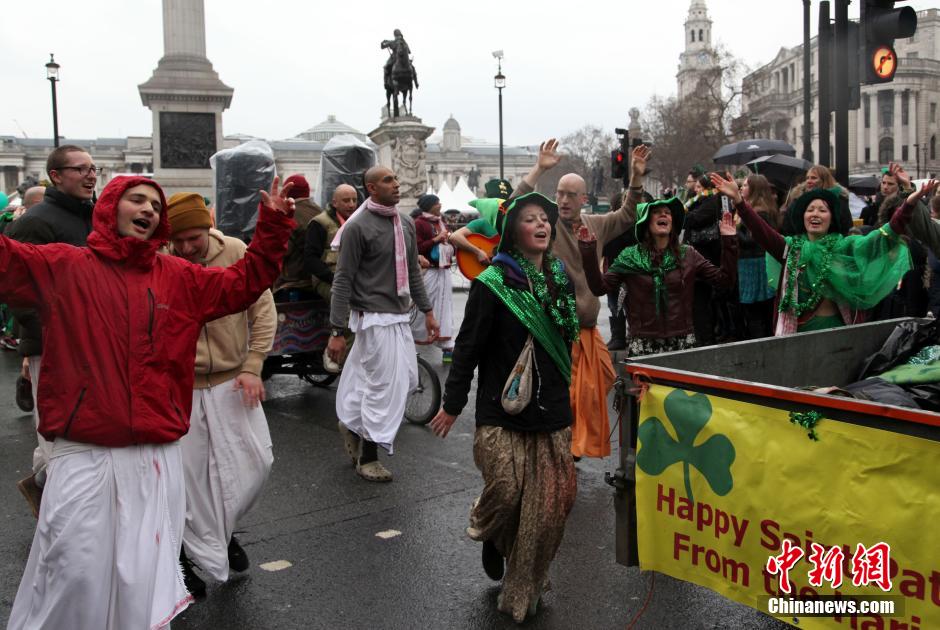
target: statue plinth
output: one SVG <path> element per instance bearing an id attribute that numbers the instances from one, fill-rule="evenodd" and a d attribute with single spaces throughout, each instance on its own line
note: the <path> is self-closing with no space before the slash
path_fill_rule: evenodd
<path id="1" fill-rule="evenodd" d="M 426 158 L 427 138 L 433 133 L 434 128 L 423 124 L 420 118 L 407 115 L 383 119 L 379 127 L 368 134 L 370 138 L 378 147 L 378 164 L 391 169 L 397 176 L 400 186 L 401 199 L 398 206 L 402 211 L 409 212 L 416 207 L 417 199 L 427 191 L 428 181 Z"/>
<path id="2" fill-rule="evenodd" d="M 150 79 L 138 87 L 143 105 L 151 109 L 153 121 L 153 175 L 168 194 L 180 191 L 191 191 L 211 196 L 213 176 L 209 166 L 209 157 L 223 147 L 222 113 L 231 103 L 233 89 L 222 82 L 205 54 L 204 0 L 163 0 L 164 53 Z"/>

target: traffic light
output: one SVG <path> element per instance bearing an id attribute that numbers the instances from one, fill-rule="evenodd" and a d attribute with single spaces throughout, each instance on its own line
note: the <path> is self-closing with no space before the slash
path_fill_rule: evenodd
<path id="1" fill-rule="evenodd" d="M 895 0 L 863 0 L 860 10 L 860 27 L 862 31 L 860 39 L 860 62 L 864 70 L 863 82 L 868 84 L 892 82 L 899 63 L 897 54 L 894 48 L 894 40 L 913 37 L 917 26 L 917 15 L 914 9 L 908 6 L 894 8 Z"/>
<path id="2" fill-rule="evenodd" d="M 626 165 L 627 167 L 626 155 L 622 149 L 615 149 L 611 151 L 611 178 L 616 180 L 619 179 L 623 179 L 626 173 Z"/>

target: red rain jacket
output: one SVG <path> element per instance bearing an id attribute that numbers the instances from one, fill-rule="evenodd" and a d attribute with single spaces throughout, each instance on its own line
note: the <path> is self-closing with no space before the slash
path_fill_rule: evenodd
<path id="1" fill-rule="evenodd" d="M 228 268 L 203 268 L 176 257 L 156 255 L 170 234 L 165 211 L 154 235 L 147 241 L 117 235 L 116 218 L 118 201 L 127 189 L 144 183 L 157 189 L 166 208 L 163 192 L 154 181 L 140 177 L 115 177 L 105 188 L 94 209 L 92 230 L 85 248 L 63 244 L 29 245 L 0 236 L 0 302 L 38 308 L 42 319 L 44 344 L 38 392 L 39 431 L 48 441 L 60 436 L 75 441 L 113 447 L 144 443 L 165 443 L 177 440 L 189 430 L 197 337 L 205 322 L 247 309 L 278 277 L 287 241 L 294 224 L 291 218 L 275 210 L 261 207 L 254 239 L 244 258 Z"/>

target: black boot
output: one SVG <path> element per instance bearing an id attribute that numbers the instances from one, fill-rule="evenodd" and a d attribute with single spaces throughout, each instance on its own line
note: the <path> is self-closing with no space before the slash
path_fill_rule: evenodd
<path id="1" fill-rule="evenodd" d="M 194 564 L 187 557 L 183 548 L 181 548 L 180 557 L 180 561 L 182 568 L 184 579 L 184 583 L 188 591 L 195 597 L 205 597 L 206 593 L 206 583 L 194 572 Z"/>
<path id="2" fill-rule="evenodd" d="M 501 580 L 504 574 L 504 560 L 493 542 L 489 540 L 485 540 L 482 544 L 482 555 L 481 557 L 484 570 L 487 576 L 496 581 Z"/>
<path id="3" fill-rule="evenodd" d="M 612 352 L 626 350 L 626 318 L 622 315 L 609 317 L 611 332 L 611 337 L 607 344 L 608 350 Z"/>
<path id="4" fill-rule="evenodd" d="M 247 554 L 240 545 L 236 537 L 233 534 L 228 546 L 228 555 L 229 565 L 231 569 L 238 572 L 242 572 L 248 569 L 250 564 Z"/>

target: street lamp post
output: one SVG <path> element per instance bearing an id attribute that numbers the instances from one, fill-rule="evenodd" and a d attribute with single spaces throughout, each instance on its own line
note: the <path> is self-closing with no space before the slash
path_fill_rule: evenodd
<path id="1" fill-rule="evenodd" d="M 498 92 L 499 129 L 499 175 L 500 179 L 504 179 L 504 161 L 503 138 L 503 125 L 502 102 L 502 90 L 506 85 L 506 78 L 501 71 L 501 60 L 503 57 L 503 50 L 493 51 L 493 55 L 498 61 L 498 72 L 494 79 L 494 84 Z"/>
<path id="2" fill-rule="evenodd" d="M 53 125 L 54 135 L 53 139 L 54 147 L 59 147 L 59 139 L 57 115 L 57 103 L 56 84 L 59 80 L 58 75 L 60 66 L 54 60 L 53 54 L 50 54 L 50 61 L 45 65 L 47 72 L 47 79 L 51 82 L 52 103 Z"/>

